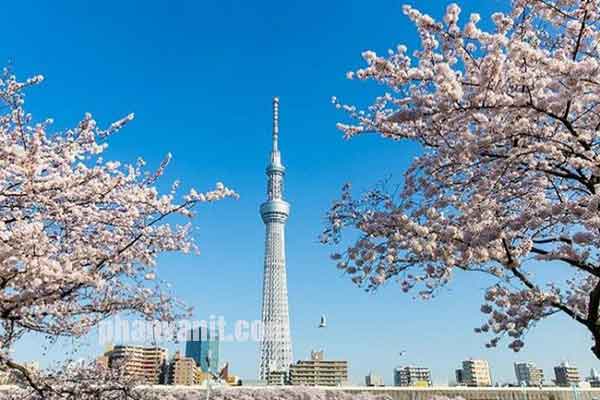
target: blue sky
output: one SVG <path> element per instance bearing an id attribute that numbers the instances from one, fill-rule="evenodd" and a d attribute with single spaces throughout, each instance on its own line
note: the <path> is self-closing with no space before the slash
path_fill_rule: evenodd
<path id="1" fill-rule="evenodd" d="M 295 359 L 307 358 L 312 348 L 324 348 L 328 358 L 349 359 L 352 382 L 360 382 L 370 370 L 380 373 L 390 385 L 393 366 L 409 363 L 432 367 L 435 382 L 445 384 L 461 360 L 470 356 L 489 359 L 495 379 L 513 379 L 512 361 L 533 359 L 551 377 L 551 367 L 562 360 L 571 360 L 586 372 L 600 363 L 591 355 L 588 335 L 578 326 L 560 317 L 543 323 L 530 334 L 525 349 L 516 355 L 503 346 L 489 351 L 483 347 L 486 338 L 471 331 L 484 317 L 478 312 L 486 282 L 476 275 L 458 275 L 452 286 L 431 302 L 413 300 L 392 283 L 375 294 L 363 293 L 342 277 L 328 258 L 330 250 L 316 242 L 326 210 L 344 182 L 352 181 L 356 189 L 365 189 L 386 176 L 400 182 L 402 172 L 417 153 L 415 145 L 395 143 L 373 136 L 344 141 L 334 125 L 343 116 L 329 103 L 333 94 L 344 101 L 365 105 L 381 88 L 345 79 L 345 71 L 362 65 L 360 53 L 369 48 L 381 53 L 401 42 L 413 49 L 417 33 L 401 12 L 402 1 L 200 1 L 106 1 L 100 2 L 65 1 L 57 2 L 22 1 L 4 3 L 0 31 L 5 39 L 0 52 L 0 61 L 11 64 L 19 76 L 42 73 L 47 81 L 28 93 L 28 108 L 38 118 L 54 117 L 56 128 L 70 127 L 88 110 L 103 125 L 134 111 L 137 119 L 113 139 L 107 157 L 132 162 L 140 155 L 155 168 L 168 151 L 174 158 L 165 176 L 165 184 L 179 178 L 185 187 L 210 188 L 219 180 L 238 191 L 242 198 L 199 208 L 196 233 L 202 255 L 162 257 L 158 274 L 171 282 L 178 296 L 194 307 L 197 319 L 221 314 L 229 321 L 259 318 L 264 228 L 257 209 L 265 197 L 265 169 L 270 144 L 271 96 L 281 96 L 280 145 L 287 170 L 286 197 L 293 207 L 287 230 L 288 285 Z M 257 374 L 257 347 L 255 343 L 223 344 L 221 359 L 231 361 L 231 371 L 246 378 Z M 15 351 L 20 360 L 42 359 L 44 363 L 64 356 L 65 348 L 54 344 L 42 358 L 38 338 L 28 337 Z M 474 10 L 487 19 L 493 10 L 506 8 L 505 1 L 476 2 L 462 1 L 463 17 Z M 411 3 L 435 16 L 441 16 L 448 2 L 434 0 Z M 80 354 L 93 355 L 102 349 L 90 338 Z M 329 327 L 323 331 L 316 328 L 321 313 L 327 314 Z M 402 358 L 397 355 L 400 350 L 408 350 Z"/>

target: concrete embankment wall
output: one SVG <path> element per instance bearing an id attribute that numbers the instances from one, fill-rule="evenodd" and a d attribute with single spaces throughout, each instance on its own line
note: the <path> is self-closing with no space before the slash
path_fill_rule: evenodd
<path id="1" fill-rule="evenodd" d="M 466 400 L 600 400 L 600 388 L 589 389 L 553 388 L 473 388 L 458 387 L 408 388 L 385 387 L 379 388 L 360 388 L 340 388 L 336 390 L 343 390 L 348 393 L 354 393 L 367 392 L 375 395 L 380 394 L 388 395 L 394 400 L 429 400 L 436 397 L 462 398 Z"/>
<path id="2" fill-rule="evenodd" d="M 455 387 L 412 388 L 392 387 L 321 387 L 313 388 L 294 386 L 264 387 L 254 387 L 245 386 L 239 387 L 215 388 L 211 390 L 210 400 L 235 400 L 238 396 L 246 400 L 255 399 L 261 400 L 286 399 L 286 398 L 308 400 L 315 398 L 321 399 L 326 398 L 336 400 L 347 400 L 355 398 L 366 399 L 387 397 L 396 400 L 437 400 L 443 398 L 471 400 L 600 400 L 600 389 L 542 388 L 477 388 Z M 156 386 L 139 386 L 142 392 L 149 392 L 161 398 L 163 394 L 166 399 L 204 400 L 206 396 L 206 388 L 202 386 L 177 386 L 160 385 Z M 17 388 L 13 386 L 0 386 L 0 400 L 4 398 Z"/>

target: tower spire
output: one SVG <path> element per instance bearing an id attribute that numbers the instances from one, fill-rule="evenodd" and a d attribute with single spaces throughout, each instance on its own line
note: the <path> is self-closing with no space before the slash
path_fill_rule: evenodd
<path id="1" fill-rule="evenodd" d="M 272 151 L 274 152 L 278 152 L 278 146 L 279 124 L 279 98 L 274 96 L 273 101 L 273 118 L 272 147 Z"/>
<path id="2" fill-rule="evenodd" d="M 279 98 L 274 96 L 273 101 L 273 120 L 272 143 L 272 147 L 270 163 L 270 168 L 283 168 L 281 162 L 281 158 L 280 153 L 278 148 L 279 126 Z"/>

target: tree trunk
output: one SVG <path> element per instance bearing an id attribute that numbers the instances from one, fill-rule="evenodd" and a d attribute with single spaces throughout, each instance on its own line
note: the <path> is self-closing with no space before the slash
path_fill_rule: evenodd
<path id="1" fill-rule="evenodd" d="M 596 324 L 593 325 L 595 326 L 590 326 L 589 328 L 592 334 L 594 343 L 591 349 L 595 356 L 600 360 L 600 327 Z"/>

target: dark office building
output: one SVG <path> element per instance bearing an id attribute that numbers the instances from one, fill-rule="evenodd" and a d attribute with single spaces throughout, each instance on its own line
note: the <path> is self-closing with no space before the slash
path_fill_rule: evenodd
<path id="1" fill-rule="evenodd" d="M 203 372 L 211 372 L 218 375 L 219 361 L 219 336 L 217 330 L 208 329 L 207 327 L 200 327 L 191 330 L 186 342 L 186 348 L 185 353 L 186 357 L 193 358 L 200 367 Z"/>

